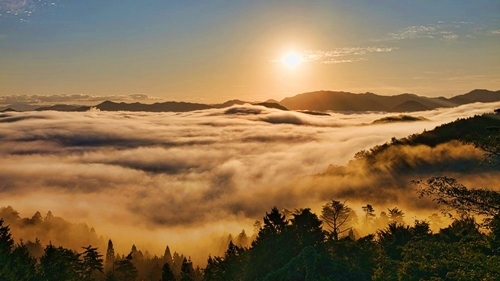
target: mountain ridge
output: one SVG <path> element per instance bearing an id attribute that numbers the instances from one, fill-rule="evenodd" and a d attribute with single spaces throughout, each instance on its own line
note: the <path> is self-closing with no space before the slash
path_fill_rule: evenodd
<path id="1" fill-rule="evenodd" d="M 93 107 L 105 111 L 135 111 L 158 112 L 184 112 L 217 108 L 226 108 L 234 105 L 253 104 L 283 110 L 290 110 L 312 112 L 338 111 L 343 112 L 368 112 L 372 111 L 385 112 L 410 112 L 430 110 L 442 107 L 453 107 L 469 103 L 480 102 L 491 102 L 500 101 L 500 91 L 492 91 L 484 89 L 476 89 L 466 93 L 449 98 L 441 97 L 428 97 L 407 93 L 391 96 L 379 95 L 371 92 L 361 93 L 355 93 L 340 91 L 317 91 L 302 93 L 291 97 L 287 97 L 278 102 L 271 99 L 264 102 L 250 102 L 237 99 L 229 100 L 223 103 L 210 104 L 170 101 L 152 103 L 154 104 L 115 102 L 108 100 L 94 106 L 83 106 L 60 104 L 48 106 L 37 106 L 26 103 L 18 103 L 1 107 L 0 111 L 10 108 L 17 111 L 45 110 L 66 111 L 84 111 Z"/>
<path id="2" fill-rule="evenodd" d="M 491 91 L 483 89 L 475 89 L 465 94 L 459 95 L 451 98 L 439 97 L 434 98 L 421 96 L 406 93 L 397 95 L 389 96 L 378 95 L 370 92 L 357 94 L 348 92 L 338 91 L 316 91 L 299 94 L 292 97 L 288 97 L 280 101 L 280 104 L 292 110 L 317 110 L 324 111 L 328 110 L 337 111 L 376 111 L 399 112 L 410 112 L 426 110 L 430 110 L 441 107 L 453 107 L 469 103 L 478 102 L 487 102 L 500 101 L 500 91 Z"/>

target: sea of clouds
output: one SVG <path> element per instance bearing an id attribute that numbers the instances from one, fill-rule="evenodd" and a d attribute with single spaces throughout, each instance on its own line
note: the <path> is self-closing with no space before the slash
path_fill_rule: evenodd
<path id="1" fill-rule="evenodd" d="M 92 110 L 87 112 L 16 112 L 0 113 L 0 206 L 12 206 L 24 216 L 29 216 L 36 211 L 53 213 L 71 221 L 86 222 L 94 226 L 99 233 L 123 242 L 121 249 L 129 249 L 131 243 L 151 248 L 158 247 L 158 253 L 162 252 L 166 244 L 177 244 L 197 259 L 194 252 L 203 252 L 199 259 L 207 258 L 202 249 L 203 240 L 215 233 L 236 233 L 245 228 L 250 236 L 254 220 L 259 219 L 274 206 L 291 209 L 309 207 L 317 207 L 333 198 L 354 202 L 375 203 L 397 206 L 406 205 L 401 196 L 383 192 L 385 186 L 390 186 L 390 178 L 385 177 L 383 182 L 376 182 L 376 178 L 353 173 L 357 176 L 316 177 L 312 175 L 323 174 L 330 165 L 346 166 L 356 152 L 387 142 L 393 137 L 404 137 L 461 118 L 492 111 L 500 107 L 498 103 L 477 103 L 451 108 L 411 113 L 429 120 L 405 123 L 371 124 L 375 120 L 395 114 L 380 113 L 350 114 L 332 113 L 328 117 L 248 105 L 183 113 L 105 112 Z M 418 153 L 434 157 L 433 150 L 421 149 Z M 449 149 L 441 147 L 440 154 L 451 153 Z M 406 195 L 413 192 L 402 187 Z"/>

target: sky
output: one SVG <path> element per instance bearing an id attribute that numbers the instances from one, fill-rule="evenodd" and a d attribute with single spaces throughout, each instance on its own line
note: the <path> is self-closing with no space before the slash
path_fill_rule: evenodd
<path id="1" fill-rule="evenodd" d="M 161 99 L 214 103 L 236 98 L 251 101 L 260 101 L 272 98 L 278 100 L 304 92 L 320 90 L 367 92 L 389 95 L 408 92 L 421 95 L 450 97 L 477 88 L 500 90 L 500 2 L 483 0 L 411 1 L 407 0 L 381 1 L 356 0 L 350 1 L 131 1 L 0 0 L 0 95 L 145 95 Z M 286 65 L 281 58 L 291 53 L 301 57 L 301 62 L 295 66 Z"/>

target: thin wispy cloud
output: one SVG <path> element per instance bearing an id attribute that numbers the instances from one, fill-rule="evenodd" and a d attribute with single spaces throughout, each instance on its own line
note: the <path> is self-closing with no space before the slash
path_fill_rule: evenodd
<path id="1" fill-rule="evenodd" d="M 303 52 L 303 56 L 305 61 L 317 62 L 325 64 L 360 61 L 363 60 L 367 60 L 363 56 L 370 53 L 386 53 L 391 52 L 398 49 L 397 47 L 375 47 L 351 47 L 339 48 L 332 50 L 328 51 L 318 50 L 308 50 Z M 344 57 L 352 57 L 350 59 Z"/>
<path id="2" fill-rule="evenodd" d="M 459 37 L 460 36 L 455 34 L 452 34 L 448 35 L 444 35 L 443 38 L 444 39 L 448 41 L 454 41 L 458 39 Z"/>
<path id="3" fill-rule="evenodd" d="M 2 0 L 0 3 L 0 17 L 5 16 L 9 16 L 18 18 L 20 22 L 27 22 L 29 17 L 36 13 L 40 12 L 49 7 L 57 7 L 59 0 L 53 0 L 49 1 L 45 0 Z"/>
<path id="4" fill-rule="evenodd" d="M 348 47 L 338 48 L 331 50 L 305 50 L 300 52 L 303 62 L 326 64 L 351 63 L 369 60 L 366 55 L 373 53 L 386 53 L 394 51 L 400 49 L 397 47 L 386 47 L 369 46 L 365 47 Z M 271 62 L 281 62 L 281 59 L 276 59 Z"/>
<path id="5" fill-rule="evenodd" d="M 397 41 L 404 40 L 427 39 L 436 39 L 451 40 L 459 38 L 456 33 L 460 26 L 460 24 L 449 24 L 439 23 L 437 24 L 421 25 L 411 26 L 401 29 L 395 32 L 388 33 L 386 37 L 378 39 L 374 39 L 373 41 Z"/>
<path id="6" fill-rule="evenodd" d="M 403 40 L 430 39 L 449 41 L 455 41 L 460 38 L 477 39 L 476 36 L 485 35 L 493 35 L 500 34 L 500 29 L 496 29 L 490 30 L 492 26 L 498 25 L 497 23 L 481 24 L 467 21 L 453 22 L 445 22 L 441 21 L 435 24 L 417 25 L 409 26 L 387 34 L 385 37 L 373 39 L 370 41 L 377 42 L 391 41 L 395 42 Z"/>

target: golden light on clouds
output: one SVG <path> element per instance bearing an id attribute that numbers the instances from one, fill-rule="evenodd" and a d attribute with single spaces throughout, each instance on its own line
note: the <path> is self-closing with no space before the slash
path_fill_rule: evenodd
<path id="1" fill-rule="evenodd" d="M 303 58 L 302 55 L 299 54 L 294 52 L 289 52 L 281 59 L 282 63 L 289 67 L 295 67 L 302 63 L 303 62 Z"/>

